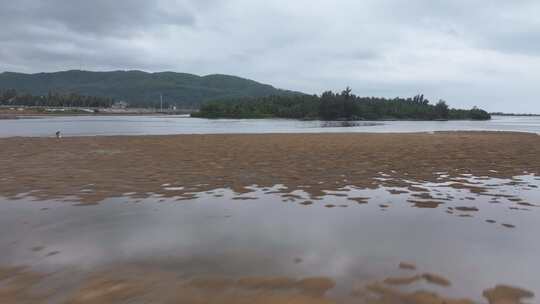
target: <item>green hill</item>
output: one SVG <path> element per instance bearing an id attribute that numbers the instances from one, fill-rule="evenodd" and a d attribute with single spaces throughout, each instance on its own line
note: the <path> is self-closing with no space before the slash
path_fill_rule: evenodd
<path id="1" fill-rule="evenodd" d="M 159 95 L 163 94 L 165 102 L 169 104 L 174 104 L 180 107 L 196 108 L 203 102 L 215 99 L 243 97 L 260 97 L 274 95 L 293 95 L 301 93 L 278 89 L 270 85 L 262 84 L 255 81 L 234 76 L 224 75 L 215 75 L 199 76 L 191 74 L 170 72 L 150 73 L 139 71 L 125 71 L 95 72 L 75 70 L 61 72 L 29 74 L 6 72 L 0 74 L 0 90 L 14 89 L 21 93 L 25 93 L 33 95 L 46 95 L 51 91 L 63 93 L 76 93 L 82 95 L 113 98 L 126 101 L 132 106 L 156 106 L 159 102 Z"/>

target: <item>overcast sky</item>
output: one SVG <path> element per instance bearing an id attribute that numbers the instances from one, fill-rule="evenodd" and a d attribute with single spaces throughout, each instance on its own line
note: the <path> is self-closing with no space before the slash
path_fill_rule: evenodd
<path id="1" fill-rule="evenodd" d="M 327 89 L 339 90 L 349 85 L 357 95 L 387 96 L 411 96 L 421 92 L 433 100 L 445 98 L 454 107 L 479 106 L 491 111 L 540 112 L 540 0 L 459 0 L 445 1 L 423 0 L 259 0 L 91 0 L 0 0 L 0 71 L 35 72 L 74 69 L 97 70 L 137 69 L 153 72 L 166 70 L 204 75 L 216 73 L 238 75 L 282 88 L 318 94 Z"/>

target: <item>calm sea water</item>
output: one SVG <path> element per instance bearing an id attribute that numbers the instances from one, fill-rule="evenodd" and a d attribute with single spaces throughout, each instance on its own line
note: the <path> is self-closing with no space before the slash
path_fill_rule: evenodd
<path id="1" fill-rule="evenodd" d="M 153 195 L 141 201 L 128 197 L 111 198 L 95 206 L 74 206 L 68 202 L 52 201 L 32 201 L 29 197 L 14 201 L 0 198 L 0 228 L 10 233 L 0 234 L 0 266 L 29 266 L 34 270 L 55 274 L 43 280 L 61 285 L 59 290 L 65 290 L 74 274 L 85 275 L 113 265 L 128 265 L 140 263 L 172 272 L 179 277 L 195 277 L 202 275 L 225 277 L 302 277 L 325 276 L 337 282 L 330 295 L 347 297 L 356 281 L 369 282 L 397 276 L 410 276 L 415 273 L 400 271 L 397 266 L 402 260 L 416 264 L 419 272 L 436 273 L 450 280 L 453 285 L 445 287 L 414 283 L 411 290 L 423 289 L 454 297 L 467 297 L 482 303 L 482 290 L 501 284 L 518 286 L 540 294 L 539 260 L 540 244 L 537 240 L 540 227 L 540 214 L 536 207 L 523 207 L 515 198 L 534 203 L 540 195 L 540 177 L 525 175 L 510 180 L 478 178 L 464 176 L 459 180 L 468 185 L 487 187 L 488 193 L 477 194 L 465 189 L 455 189 L 447 183 L 421 183 L 442 204 L 436 208 L 415 206 L 409 199 L 421 200 L 406 188 L 392 188 L 404 193 L 392 194 L 390 188 L 366 189 L 348 189 L 327 195 L 307 206 L 301 205 L 308 197 L 300 191 L 287 200 L 268 189 L 258 189 L 243 195 L 250 200 L 234 200 L 238 195 L 227 189 L 215 189 L 187 202 Z M 349 197 L 366 197 L 366 204 L 355 203 Z M 329 208 L 327 204 L 334 204 L 336 208 Z"/>
<path id="2" fill-rule="evenodd" d="M 316 133 L 339 132 L 422 132 L 467 130 L 474 131 L 510 131 L 540 133 L 540 117 L 508 117 L 496 116 L 490 121 L 396 121 L 374 122 L 359 122 L 350 126 L 344 126 L 338 122 L 306 121 L 279 119 L 258 119 L 254 120 L 228 119 L 213 120 L 192 118 L 184 116 L 70 116 L 66 117 L 31 118 L 15 120 L 0 120 L 0 137 L 27 136 L 37 137 L 52 136 L 59 130 L 66 136 L 124 135 L 155 135 L 178 134 L 211 134 L 234 133 Z"/>

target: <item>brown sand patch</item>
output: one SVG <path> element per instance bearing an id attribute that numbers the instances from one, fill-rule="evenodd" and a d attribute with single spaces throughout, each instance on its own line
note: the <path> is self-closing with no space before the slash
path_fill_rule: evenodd
<path id="1" fill-rule="evenodd" d="M 391 194 L 392 194 L 396 195 L 409 193 L 410 192 L 403 190 L 391 189 L 387 191 Z"/>
<path id="2" fill-rule="evenodd" d="M 420 192 L 422 193 L 417 193 L 410 195 L 412 196 L 420 199 L 427 200 L 431 200 L 435 198 L 429 193 L 425 192 Z"/>
<path id="3" fill-rule="evenodd" d="M 516 204 L 519 204 L 517 205 L 532 207 L 538 207 L 537 205 L 525 202 L 520 202 Z"/>
<path id="4" fill-rule="evenodd" d="M 242 287 L 248 288 L 259 289 L 289 289 L 294 287 L 296 283 L 296 280 L 286 277 L 251 277 L 247 278 L 242 278 L 237 281 L 237 284 Z"/>
<path id="5" fill-rule="evenodd" d="M 298 280 L 286 277 L 249 277 L 237 279 L 227 278 L 201 278 L 185 281 L 171 277 L 165 282 L 160 282 L 159 278 L 150 273 L 149 277 L 114 279 L 106 279 L 110 275 L 98 276 L 84 283 L 83 287 L 72 295 L 68 303 L 78 304 L 89 303 L 149 302 L 170 303 L 216 303 L 220 304 L 253 303 L 264 303 L 268 304 L 289 303 L 305 304 L 310 303 L 336 303 L 325 297 L 325 293 L 335 285 L 332 280 L 325 278 L 309 278 Z"/>
<path id="6" fill-rule="evenodd" d="M 437 208 L 441 205 L 445 203 L 441 202 L 435 201 L 422 201 L 412 200 L 408 200 L 408 202 L 413 204 L 414 207 L 419 208 L 429 208 L 427 209 Z"/>
<path id="7" fill-rule="evenodd" d="M 473 304 L 471 300 L 449 298 L 424 290 L 406 292 L 387 286 L 412 283 L 420 279 L 429 279 L 445 287 L 445 279 L 429 274 L 420 275 L 409 278 L 390 278 L 382 282 L 366 282 L 354 285 L 351 292 L 345 290 L 343 294 L 327 295 L 337 286 L 332 279 L 325 277 L 314 277 L 299 279 L 288 277 L 272 276 L 230 277 L 210 276 L 189 278 L 172 271 L 132 265 L 119 265 L 101 272 L 97 272 L 68 284 L 63 280 L 58 281 L 63 286 L 56 286 L 49 290 L 37 292 L 35 287 L 47 279 L 47 275 L 34 273 L 22 267 L 4 268 L 0 267 L 0 303 L 12 304 L 23 303 L 107 304 L 112 303 L 192 303 L 243 304 L 259 303 L 266 304 L 329 304 L 333 303 L 390 304 L 416 303 L 421 304 Z M 523 289 L 501 285 L 483 292 L 484 297 L 492 304 L 522 304 L 521 300 L 534 297 L 533 293 Z M 404 262 L 405 266 L 412 266 Z"/>
<path id="8" fill-rule="evenodd" d="M 516 196 L 506 194 L 502 194 L 500 193 L 498 194 L 488 194 L 493 197 L 494 197 L 494 200 L 497 200 L 501 198 L 513 198 Z"/>
<path id="9" fill-rule="evenodd" d="M 466 182 L 462 183 L 453 183 L 449 184 L 449 187 L 459 190 L 467 190 L 475 194 L 482 194 L 486 192 L 486 189 L 482 187 L 478 186 L 471 185 L 470 182 Z M 467 197 L 468 200 L 474 200 L 474 198 L 472 197 Z"/>
<path id="10" fill-rule="evenodd" d="M 229 288 L 230 288 L 236 283 L 235 280 L 229 278 L 215 277 L 201 277 L 203 278 L 198 278 L 194 279 L 189 282 L 189 285 L 200 289 L 223 290 Z"/>
<path id="11" fill-rule="evenodd" d="M 412 192 L 429 192 L 429 189 L 422 187 L 412 185 L 408 187 L 408 191 L 409 190 Z"/>
<path id="12" fill-rule="evenodd" d="M 370 198 L 362 197 L 351 197 L 353 198 L 348 198 L 349 200 L 354 201 L 359 204 L 367 204 L 369 199 Z"/>
<path id="13" fill-rule="evenodd" d="M 304 198 L 303 197 L 299 195 L 291 194 L 282 194 L 284 195 L 280 195 L 284 198 L 291 199 L 292 201 L 296 200 L 300 200 Z"/>
<path id="14" fill-rule="evenodd" d="M 475 207 L 471 207 L 462 206 L 458 207 L 455 207 L 455 211 L 456 210 L 464 212 L 478 212 L 479 210 L 479 209 Z"/>
<path id="15" fill-rule="evenodd" d="M 400 304 L 404 303 L 431 304 L 474 304 L 473 301 L 465 299 L 455 299 L 443 297 L 434 293 L 423 291 L 417 291 L 408 293 L 399 291 L 399 290 L 387 287 L 380 283 L 376 282 L 369 285 L 365 288 L 370 292 L 376 294 L 378 298 L 369 300 L 369 304 Z"/>
<path id="16" fill-rule="evenodd" d="M 422 275 L 422 278 L 426 280 L 427 282 L 438 285 L 443 286 L 450 286 L 451 284 L 451 282 L 445 278 L 439 275 L 428 273 L 426 273 Z"/>
<path id="17" fill-rule="evenodd" d="M 42 303 L 44 298 L 50 295 L 42 292 L 38 292 L 33 289 L 34 286 L 43 280 L 47 276 L 28 271 L 25 267 L 0 267 L 0 303 L 5 304 L 28 303 Z"/>
<path id="18" fill-rule="evenodd" d="M 256 200 L 259 198 L 255 197 L 234 197 L 231 199 L 236 200 Z"/>
<path id="19" fill-rule="evenodd" d="M 402 262 L 398 264 L 400 269 L 411 270 L 416 270 L 416 265 L 412 264 L 413 263 Z"/>
<path id="20" fill-rule="evenodd" d="M 510 286 L 504 285 L 499 285 L 492 289 L 489 289 L 483 292 L 483 296 L 489 301 L 489 304 L 521 304 L 523 299 L 528 299 L 534 297 L 534 293 L 526 290 Z"/>
<path id="21" fill-rule="evenodd" d="M 320 296 L 324 295 L 327 291 L 335 287 L 335 282 L 329 278 L 323 277 L 314 277 L 310 278 L 303 279 L 297 282 L 297 286 L 303 291 L 315 295 Z"/>
<path id="22" fill-rule="evenodd" d="M 124 280 L 102 279 L 96 279 L 88 282 L 73 297 L 66 302 L 70 304 L 88 304 L 129 302 L 135 299 L 143 296 L 145 292 L 143 283 L 137 280 Z"/>
<path id="23" fill-rule="evenodd" d="M 409 285 L 413 283 L 417 282 L 423 279 L 429 283 L 445 287 L 450 286 L 451 282 L 445 278 L 439 275 L 428 273 L 423 273 L 425 274 L 406 277 L 393 277 L 387 278 L 382 282 L 389 285 Z"/>
<path id="24" fill-rule="evenodd" d="M 38 199 L 77 197 L 81 202 L 96 203 L 106 198 L 120 196 L 124 193 L 133 192 L 133 197 L 142 198 L 152 193 L 170 197 L 182 197 L 219 188 L 229 188 L 240 193 L 250 192 L 249 186 L 256 184 L 262 188 L 282 184 L 288 189 L 279 192 L 285 194 L 298 190 L 306 191 L 311 197 L 321 197 L 328 191 L 338 191 L 346 186 L 371 189 L 383 185 L 407 187 L 414 192 L 426 192 L 426 189 L 408 184 L 403 180 L 423 182 L 427 181 L 448 182 L 464 173 L 480 176 L 507 178 L 528 172 L 532 174 L 540 174 L 540 137 L 532 134 L 476 132 L 450 132 L 433 134 L 296 134 L 228 135 L 128 136 L 66 138 L 60 140 L 45 138 L 14 138 L 0 139 L 0 194 L 10 197 L 36 190 L 32 195 Z M 466 189 L 474 193 L 484 193 L 484 188 L 455 182 L 453 188 Z M 163 184 L 181 185 L 184 189 L 170 191 L 164 190 Z M 381 171 L 389 174 L 388 180 L 378 180 Z M 441 179 L 437 172 L 448 172 L 448 177 Z M 80 192 L 91 184 L 91 191 Z"/>

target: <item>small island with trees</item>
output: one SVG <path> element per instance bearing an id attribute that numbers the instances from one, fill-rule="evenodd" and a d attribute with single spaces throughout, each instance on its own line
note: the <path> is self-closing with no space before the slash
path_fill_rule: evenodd
<path id="1" fill-rule="evenodd" d="M 275 118 L 335 120 L 468 120 L 488 120 L 492 117 L 488 112 L 475 107 L 471 110 L 453 109 L 449 108 L 445 101 L 441 100 L 437 104 L 432 104 L 422 95 L 418 95 L 411 98 L 398 98 L 390 99 L 378 97 L 360 97 L 351 93 L 351 89 L 347 88 L 342 93 L 335 93 L 331 91 L 324 92 L 321 96 L 300 94 L 289 96 L 250 97 L 214 100 L 203 104 L 198 112 L 192 114 L 192 117 L 207 118 Z"/>

